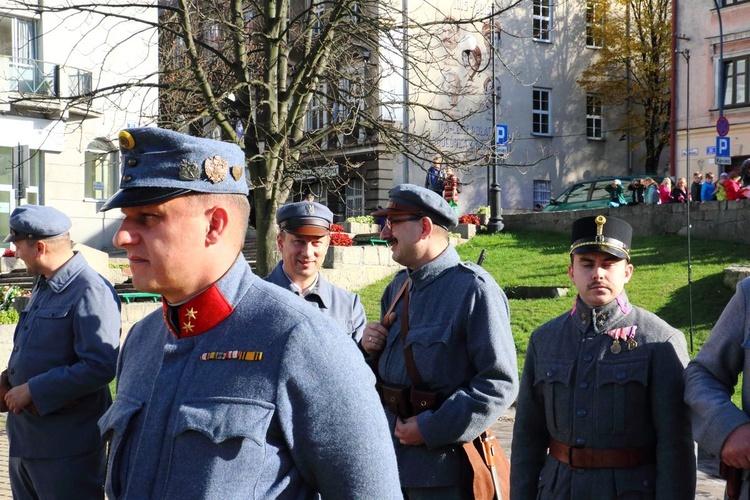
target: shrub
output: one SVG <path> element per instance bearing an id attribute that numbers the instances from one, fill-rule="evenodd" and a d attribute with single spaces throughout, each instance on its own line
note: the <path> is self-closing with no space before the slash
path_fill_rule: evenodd
<path id="1" fill-rule="evenodd" d="M 352 238 L 348 234 L 341 232 L 335 232 L 331 234 L 331 246 L 352 246 L 353 242 Z"/>
<path id="2" fill-rule="evenodd" d="M 19 317 L 19 313 L 14 309 L 12 308 L 8 310 L 0 311 L 0 324 L 14 324 L 18 323 Z"/>
<path id="3" fill-rule="evenodd" d="M 490 206 L 480 206 L 477 210 L 477 214 L 485 214 L 490 215 L 491 213 Z"/>
<path id="4" fill-rule="evenodd" d="M 331 232 L 336 233 L 344 232 L 343 231 L 343 226 L 338 224 L 332 224 L 331 227 Z"/>
<path id="5" fill-rule="evenodd" d="M 376 222 L 374 218 L 374 217 L 367 215 L 369 216 L 356 216 L 350 217 L 346 219 L 346 222 L 354 223 L 369 224 L 375 224 Z"/>

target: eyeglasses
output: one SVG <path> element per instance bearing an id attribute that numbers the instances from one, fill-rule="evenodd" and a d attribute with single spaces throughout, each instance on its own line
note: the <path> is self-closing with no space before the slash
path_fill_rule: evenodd
<path id="1" fill-rule="evenodd" d="M 410 221 L 416 221 L 421 219 L 423 217 L 419 216 L 408 216 L 410 217 L 406 217 L 398 219 L 394 219 L 386 218 L 385 227 L 390 230 L 391 230 L 393 225 L 396 224 L 403 222 Z"/>

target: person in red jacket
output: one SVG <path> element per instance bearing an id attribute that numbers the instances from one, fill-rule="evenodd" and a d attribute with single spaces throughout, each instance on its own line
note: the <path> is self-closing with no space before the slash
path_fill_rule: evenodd
<path id="1" fill-rule="evenodd" d="M 729 174 L 729 178 L 724 181 L 724 187 L 726 192 L 727 200 L 736 200 L 741 198 L 740 193 L 741 186 L 739 181 L 741 176 L 739 172 L 735 170 Z"/>

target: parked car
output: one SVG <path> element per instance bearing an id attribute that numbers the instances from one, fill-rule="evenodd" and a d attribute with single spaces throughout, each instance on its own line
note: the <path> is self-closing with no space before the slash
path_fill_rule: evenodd
<path id="1" fill-rule="evenodd" d="M 610 198 L 609 193 L 605 190 L 605 186 L 609 185 L 616 179 L 620 180 L 625 190 L 624 195 L 629 202 L 632 198 L 632 192 L 627 189 L 633 180 L 647 177 L 651 177 L 658 183 L 662 182 L 663 176 L 657 175 L 644 174 L 642 175 L 632 175 L 599 177 L 595 179 L 578 182 L 573 185 L 561 193 L 557 198 L 551 199 L 549 204 L 541 210 L 544 212 L 548 212 L 590 209 L 607 208 Z"/>

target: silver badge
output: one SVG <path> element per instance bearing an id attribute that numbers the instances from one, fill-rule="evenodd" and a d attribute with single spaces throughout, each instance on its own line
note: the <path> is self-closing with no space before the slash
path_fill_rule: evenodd
<path id="1" fill-rule="evenodd" d="M 214 155 L 216 156 L 207 158 L 204 163 L 204 167 L 207 178 L 213 183 L 217 183 L 222 181 L 226 178 L 228 171 L 228 161 L 223 159 L 218 155 Z"/>
<path id="2" fill-rule="evenodd" d="M 180 180 L 190 181 L 194 180 L 199 179 L 200 175 L 200 168 L 197 164 L 186 159 L 182 159 L 179 166 L 179 176 Z"/>
<path id="3" fill-rule="evenodd" d="M 314 213 L 314 205 L 310 204 L 308 204 L 305 206 L 305 210 L 307 215 L 313 215 Z"/>
<path id="4" fill-rule="evenodd" d="M 615 339 L 610 349 L 613 354 L 618 354 L 620 353 L 622 348 L 620 344 L 619 339 Z"/>

